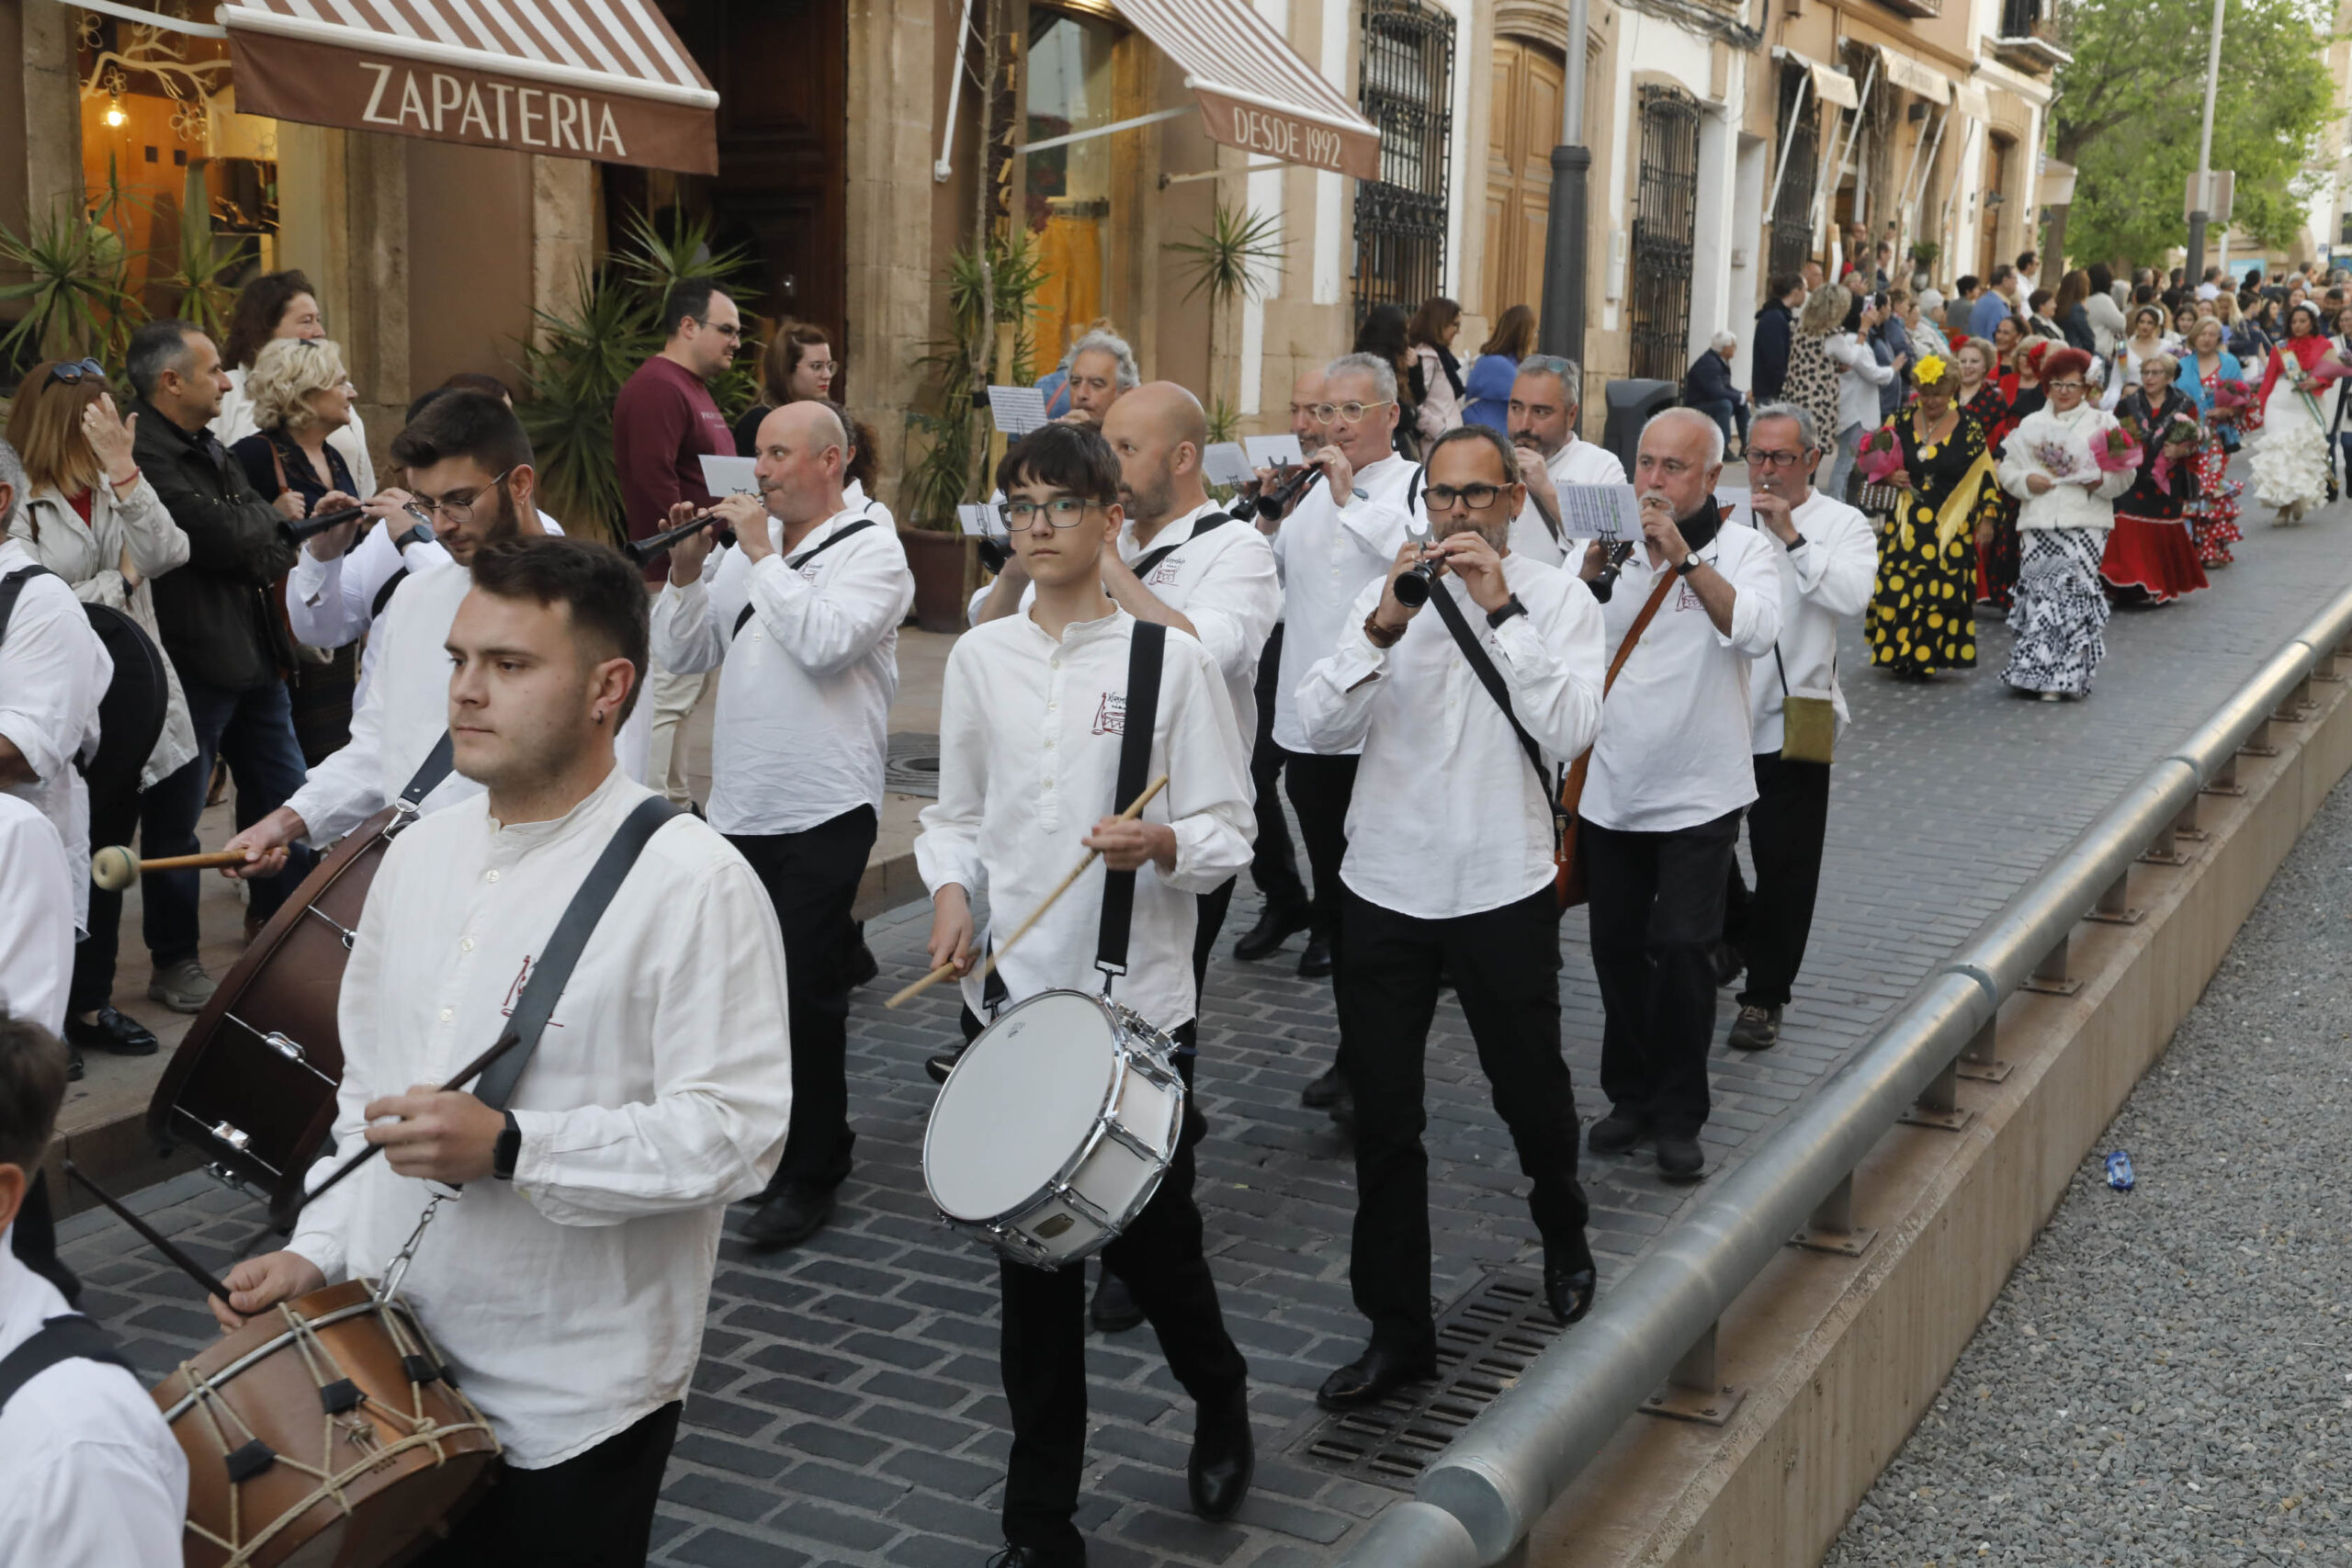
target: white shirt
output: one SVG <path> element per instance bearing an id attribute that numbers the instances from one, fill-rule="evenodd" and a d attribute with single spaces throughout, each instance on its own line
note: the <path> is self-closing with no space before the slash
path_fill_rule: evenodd
<path id="1" fill-rule="evenodd" d="M 1285 629 L 1272 733 L 1275 743 L 1289 751 L 1314 752 L 1297 712 L 1297 693 L 1308 671 L 1335 650 L 1347 614 L 1368 582 L 1384 577 L 1418 523 L 1418 503 L 1408 509 L 1407 496 L 1418 467 L 1391 455 L 1356 470 L 1355 495 L 1336 505 L 1328 482 L 1317 482 L 1280 526 L 1272 545 L 1282 570 Z"/>
<path id="2" fill-rule="evenodd" d="M 344 457 L 362 500 L 377 493 L 376 477 L 368 446 L 364 424 L 355 398 L 350 404 L 348 423 L 328 435 L 326 443 Z M 256 432 L 253 403 L 244 391 L 249 370 L 244 367 L 226 370 L 232 388 L 222 398 L 220 412 L 210 423 L 210 429 L 225 446 Z"/>
<path id="3" fill-rule="evenodd" d="M 1283 611 L 1283 588 L 1272 544 L 1247 517 L 1222 523 L 1194 540 L 1192 533 L 1204 518 L 1225 515 L 1224 509 L 1211 502 L 1164 523 L 1148 544 L 1138 543 L 1134 519 L 1125 522 L 1116 544 L 1121 559 L 1132 567 L 1147 554 L 1172 547 L 1142 585 L 1163 604 L 1192 621 L 1196 637 L 1218 666 L 1246 750 L 1254 745 L 1257 718 L 1255 685 L 1260 656 Z M 968 606 L 968 621 L 977 625 L 980 607 L 995 587 L 992 583 L 977 591 Z M 1023 589 L 1017 611 L 1025 614 L 1035 601 L 1034 582 Z"/>
<path id="4" fill-rule="evenodd" d="M 1895 375 L 1892 366 L 1880 364 L 1871 344 L 1858 333 L 1842 333 L 1826 337 L 1823 346 L 1829 358 L 1842 367 L 1838 377 L 1838 434 L 1858 425 L 1873 429 L 1883 423 L 1879 389 L 1890 383 Z"/>
<path id="5" fill-rule="evenodd" d="M 1877 549 L 1874 529 L 1863 513 L 1815 489 L 1790 514 L 1804 545 L 1792 551 L 1768 527 L 1752 530 L 1773 558 L 1781 581 L 1781 624 L 1775 651 L 1760 658 L 1750 671 L 1752 749 L 1756 754 L 1777 753 L 1782 746 L 1784 705 L 1787 693 L 1828 693 L 1841 728 L 1850 718 L 1836 660 L 1840 622 L 1859 617 L 1869 605 L 1875 581 Z"/>
<path id="6" fill-rule="evenodd" d="M 21 797 L 0 791 L 0 1009 L 61 1034 L 65 1022 L 75 933 L 74 895 L 77 885 L 86 889 L 86 864 L 77 873 L 51 821 Z"/>
<path id="7" fill-rule="evenodd" d="M 1571 432 L 1569 441 L 1546 459 L 1546 468 L 1555 487 L 1573 485 L 1622 484 L 1627 479 L 1622 464 L 1615 455 L 1598 444 L 1579 439 Z M 1511 524 L 1508 540 L 1510 553 L 1558 568 L 1566 562 L 1572 547 L 1576 549 L 1580 566 L 1582 541 L 1556 539 L 1544 520 L 1532 494 Z"/>
<path id="8" fill-rule="evenodd" d="M 665 583 L 651 611 L 654 666 L 684 675 L 721 669 L 714 725 L 709 821 L 722 833 L 770 835 L 804 831 L 863 806 L 881 809 L 890 709 L 898 688 L 897 632 L 913 601 L 913 580 L 895 529 L 876 524 L 816 552 L 861 519 L 855 510 L 842 510 L 809 532 L 787 558 L 779 552 L 751 565 L 741 548 L 721 548 L 692 584 Z M 784 525 L 770 518 L 770 543 L 781 553 Z M 755 613 L 736 629 L 747 606 Z"/>
<path id="9" fill-rule="evenodd" d="M 922 811 L 914 850 L 919 874 L 933 893 L 951 883 L 989 897 L 991 934 L 1008 933 L 1027 919 L 1086 853 L 1081 841 L 1098 820 L 1128 804 L 1115 801 L 1134 617 L 1122 610 L 1099 620 L 1069 626 L 1058 643 L 1023 612 L 967 631 L 950 652 L 943 686 L 939 799 Z M 1148 864 L 1136 872 L 1126 975 L 1116 981 L 1114 997 L 1163 1031 L 1193 1018 L 1196 999 L 1191 964 L 1198 895 L 1212 891 L 1249 863 L 1254 826 L 1246 758 L 1214 660 L 1195 639 L 1167 635 L 1148 775 L 1170 774 L 1170 784 L 1145 808 L 1144 820 L 1171 824 L 1178 843 L 1172 871 Z M 1105 870 L 1099 860 L 1006 955 L 999 970 L 1014 1002 L 1054 987 L 1100 992 L 1103 976 L 1094 968 Z M 966 1003 L 986 1017 L 978 963 L 963 986 Z"/>
<path id="10" fill-rule="evenodd" d="M 42 1568 L 123 1568 L 181 1562 L 188 1477 L 187 1457 L 149 1394 L 133 1373 L 110 1364 L 78 1359 L 57 1363 L 25 1382 L 0 1414 L 0 1563 Z M 50 1318 L 71 1314 L 62 1293 L 16 1258 L 12 1226 L 0 1230 L 0 1359 L 17 1349 Z"/>
<path id="11" fill-rule="evenodd" d="M 12 742 L 36 775 L 36 783 L 12 784 L 7 791 L 32 805 L 52 823 L 72 863 L 86 867 L 89 858 L 87 787 L 74 760 L 94 754 L 99 739 L 98 704 L 110 684 L 114 666 L 73 591 L 61 577 L 44 572 L 23 582 L 0 645 L 0 735 Z M 39 564 L 19 539 L 0 539 L 0 579 Z M 86 923 L 88 878 L 76 877 L 73 907 L 77 930 Z"/>
<path id="12" fill-rule="evenodd" d="M 1662 832 L 1712 821 L 1755 800 L 1749 708 L 1750 660 L 1769 654 L 1781 625 L 1781 584 L 1774 552 L 1749 527 L 1726 523 L 1698 554 L 1736 591 L 1730 636 L 1719 634 L 1689 581 L 1676 581 L 1606 698 L 1579 815 L 1609 830 Z M 1625 563 L 1604 613 L 1606 655 L 1611 660 L 1657 582 L 1644 548 L 1636 548 Z M 1678 563 L 1668 561 L 1658 571 L 1672 575 Z"/>
<path id="13" fill-rule="evenodd" d="M 472 588 L 470 571 L 451 561 L 411 575 L 398 586 L 368 643 L 365 666 L 374 673 L 356 694 L 347 744 L 309 770 L 305 783 L 285 804 L 304 820 L 308 841 L 321 848 L 339 839 L 397 799 L 449 728 L 448 692 L 451 664 L 446 647 L 458 606 Z M 616 738 L 616 754 L 627 776 L 639 780 L 645 774 L 652 705 L 640 685 L 633 709 Z M 453 771 L 419 803 L 428 814 L 481 794 L 482 785 Z"/>
<path id="14" fill-rule="evenodd" d="M 390 525 L 372 524 L 348 554 L 322 560 L 304 547 L 288 573 L 286 599 L 289 629 L 297 640 L 312 648 L 334 649 L 358 639 L 373 623 L 377 594 L 400 571 L 418 572 L 453 561 L 447 549 L 433 538 L 401 547 L 392 541 L 395 531 L 405 535 L 415 524 L 412 518 Z M 536 514 L 542 531 L 560 537 L 565 530 L 542 510 Z"/>
<path id="15" fill-rule="evenodd" d="M 683 813 L 656 831 L 592 934 L 511 1102 L 524 1138 L 513 1181 L 480 1179 L 438 1211 L 401 1290 L 520 1469 L 544 1469 L 582 1452 L 684 1393 L 698 1356 L 725 1203 L 758 1191 L 779 1160 L 793 1100 L 784 956 L 774 907 L 747 863 L 708 825 Z M 313 1169 L 313 1180 L 362 1146 L 364 1104 L 417 1083 L 445 1081 L 496 1039 L 529 965 L 614 831 L 650 792 L 614 772 L 571 813 L 553 821 L 500 826 L 479 797 L 420 821 L 395 839 L 370 889 L 341 989 L 338 1015 L 344 1055 L 334 1154 Z M 413 1229 L 429 1192 L 378 1159 L 304 1209 L 291 1247 L 333 1278 L 379 1278 Z"/>
<path id="16" fill-rule="evenodd" d="M 1375 582 L 1361 594 L 1335 653 L 1314 668 L 1299 694 L 1309 738 L 1323 748 L 1359 747 L 1363 761 L 1347 821 L 1348 847 L 1340 874 L 1351 890 L 1375 905 L 1422 919 L 1445 919 L 1500 908 L 1550 885 L 1555 874 L 1554 781 L 1560 765 L 1589 746 L 1600 727 L 1603 670 L 1600 608 L 1582 581 L 1512 552 L 1502 558 L 1505 581 L 1527 610 L 1495 627 L 1451 574 L 1434 585 L 1453 597 L 1511 694 L 1513 712 L 1547 757 L 1544 782 L 1432 604 L 1416 614 L 1394 649 L 1379 649 L 1362 629 L 1386 589 Z"/>

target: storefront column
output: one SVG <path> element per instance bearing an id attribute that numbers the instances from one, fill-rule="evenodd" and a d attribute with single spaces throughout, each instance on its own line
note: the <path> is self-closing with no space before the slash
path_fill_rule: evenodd
<path id="1" fill-rule="evenodd" d="M 21 66 L 28 220 L 37 221 L 49 216 L 56 204 L 78 205 L 83 199 L 79 85 L 74 32 L 82 13 L 65 6 L 36 0 L 21 0 Z"/>
<path id="2" fill-rule="evenodd" d="M 388 443 L 402 425 L 411 389 L 409 248 L 413 223 L 430 226 L 435 217 L 430 208 L 411 214 L 406 140 L 367 132 L 344 135 L 349 299 L 339 314 L 341 334 L 359 392 L 359 409 L 368 427 L 372 456 L 380 472 L 388 468 Z"/>
<path id="3" fill-rule="evenodd" d="M 933 162 L 938 152 L 932 85 L 937 51 L 934 8 L 929 0 L 850 0 L 848 99 L 854 118 L 846 143 L 846 361 L 852 409 L 874 427 L 881 484 L 889 491 L 904 468 L 905 422 L 882 414 L 917 402 L 934 304 L 932 275 Z M 959 163 L 956 176 L 968 184 L 970 174 Z M 953 22 L 956 6 L 938 7 Z"/>
<path id="4" fill-rule="evenodd" d="M 531 161 L 533 207 L 532 220 L 532 302 L 534 310 L 550 318 L 570 319 L 580 304 L 580 283 L 594 263 L 597 164 L 585 160 L 534 156 Z"/>

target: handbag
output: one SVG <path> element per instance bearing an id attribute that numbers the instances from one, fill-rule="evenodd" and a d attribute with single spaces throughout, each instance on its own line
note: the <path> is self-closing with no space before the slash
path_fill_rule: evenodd
<path id="1" fill-rule="evenodd" d="M 1784 692 L 1782 760 L 1826 764 L 1833 762 L 1837 716 L 1833 697 L 1827 692 L 1810 689 L 1798 694 L 1790 687 L 1780 648 L 1776 640 L 1773 652 Z M 1833 653 L 1833 679 L 1836 666 Z"/>
<path id="2" fill-rule="evenodd" d="M 1535 770 L 1542 791 L 1553 803 L 1555 835 L 1555 913 L 1586 902 L 1587 897 L 1581 867 L 1576 856 L 1577 812 L 1592 751 L 1589 746 L 1574 760 L 1555 795 L 1552 777 L 1543 764 L 1541 749 L 1510 708 L 1508 688 L 1448 592 L 1433 592 L 1430 598 L 1480 682 L 1500 709 Z M 1670 570 L 1663 573 L 1613 658 L 1604 679 L 1603 700 L 1678 579 Z"/>

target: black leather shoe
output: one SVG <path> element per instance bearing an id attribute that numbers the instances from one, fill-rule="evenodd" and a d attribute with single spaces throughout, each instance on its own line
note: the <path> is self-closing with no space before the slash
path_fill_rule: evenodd
<path id="1" fill-rule="evenodd" d="M 760 1207 L 744 1226 L 746 1245 L 755 1253 L 786 1249 L 807 1239 L 824 1224 L 834 1207 L 834 1195 L 831 1190 L 818 1190 L 797 1184 L 786 1185 Z"/>
<path id="2" fill-rule="evenodd" d="M 1096 1330 L 1106 1335 L 1124 1332 L 1143 1324 L 1146 1314 L 1135 1301 L 1125 1281 L 1106 1265 L 1098 1262 L 1098 1281 L 1089 1307 L 1090 1322 Z"/>
<path id="3" fill-rule="evenodd" d="M 1588 1256 L 1582 1263 L 1556 1262 L 1547 1255 L 1544 1269 L 1544 1281 L 1547 1303 L 1564 1328 L 1581 1320 L 1590 1309 L 1597 1286 L 1597 1273 Z"/>
<path id="4" fill-rule="evenodd" d="M 1391 1392 L 1409 1382 L 1434 1379 L 1438 1373 L 1434 1350 L 1407 1356 L 1374 1346 L 1353 1361 L 1329 1373 L 1315 1395 L 1318 1405 L 1334 1410 L 1357 1408 L 1375 1403 Z"/>
<path id="5" fill-rule="evenodd" d="M 1332 972 L 1333 961 L 1328 938 L 1319 934 L 1311 935 L 1301 956 L 1297 971 L 1302 977 L 1321 977 L 1329 976 Z"/>
<path id="6" fill-rule="evenodd" d="M 1049 1553 L 1038 1548 L 1008 1545 L 985 1559 L 984 1568 L 1083 1568 L 1086 1561 L 1082 1545 L 1075 1555 Z"/>
<path id="7" fill-rule="evenodd" d="M 155 1054 L 161 1049 L 156 1036 L 144 1026 L 109 1005 L 99 1008 L 94 1021 L 85 1023 L 69 1015 L 64 1032 L 67 1043 L 78 1049 L 96 1049 L 125 1056 L 144 1056 Z"/>
<path id="8" fill-rule="evenodd" d="M 848 962 L 846 978 L 848 986 L 853 988 L 861 987 L 876 977 L 879 972 L 878 962 L 866 943 L 861 940 L 851 954 Z"/>
<path id="9" fill-rule="evenodd" d="M 1589 1129 L 1587 1134 L 1587 1146 L 1594 1155 L 1611 1156 L 1625 1153 L 1650 1134 L 1647 1123 L 1641 1119 L 1614 1110 Z"/>
<path id="10" fill-rule="evenodd" d="M 78 1082 L 84 1078 L 85 1072 L 85 1059 L 80 1050 L 69 1046 L 69 1061 L 68 1082 Z"/>
<path id="11" fill-rule="evenodd" d="M 1781 1028 L 1782 1010 L 1781 1007 L 1744 1006 L 1727 1034 L 1726 1044 L 1732 1048 L 1748 1051 L 1766 1051 L 1777 1043 Z"/>
<path id="12" fill-rule="evenodd" d="M 1280 949 L 1289 937 L 1310 927 L 1310 917 L 1305 909 L 1280 907 L 1269 902 L 1251 929 L 1237 940 L 1232 953 L 1236 959 L 1247 962 L 1261 961 Z"/>
<path id="13" fill-rule="evenodd" d="M 935 1083 L 944 1085 L 960 1056 L 961 1051 L 948 1051 L 927 1057 L 924 1065 L 927 1076 Z"/>
<path id="14" fill-rule="evenodd" d="M 1228 1399 L 1213 1406 L 1204 1404 L 1196 1416 L 1195 1434 L 1188 1463 L 1188 1485 L 1193 1510 L 1205 1520 L 1219 1521 L 1231 1517 L 1246 1497 L 1254 1470 L 1254 1441 L 1249 1423 L 1246 1385 Z"/>
<path id="15" fill-rule="evenodd" d="M 1659 1133 L 1656 1138 L 1657 1167 L 1662 1177 L 1674 1181 L 1697 1181 L 1704 1175 L 1704 1156 L 1697 1137 Z"/>
<path id="16" fill-rule="evenodd" d="M 1338 1104 L 1346 1094 L 1346 1089 L 1336 1065 L 1302 1089 L 1299 1103 L 1306 1108 L 1328 1111 Z"/>

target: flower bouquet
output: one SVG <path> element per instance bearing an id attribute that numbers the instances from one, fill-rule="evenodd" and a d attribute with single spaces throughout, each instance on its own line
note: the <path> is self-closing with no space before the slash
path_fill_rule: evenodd
<path id="1" fill-rule="evenodd" d="M 2217 414 L 2237 414 L 2251 407 L 2254 398 L 2254 392 L 2245 380 L 2236 378 L 2225 378 L 2217 382 L 2213 390 L 2213 408 Z"/>
<path id="2" fill-rule="evenodd" d="M 2105 473 L 2137 471 L 2146 456 L 2143 445 L 2133 432 L 2119 424 L 2092 440 L 2091 448 L 2094 464 Z"/>
<path id="3" fill-rule="evenodd" d="M 2033 445 L 2030 450 L 2031 457 L 2053 479 L 2062 481 L 2081 477 L 2082 468 L 2077 452 L 2069 444 L 2059 441 L 2046 441 Z"/>
<path id="4" fill-rule="evenodd" d="M 2165 423 L 2159 445 L 2166 447 L 2195 445 L 2202 438 L 2199 422 L 2189 415 L 2177 414 Z"/>
<path id="5" fill-rule="evenodd" d="M 1857 468 L 1866 483 L 1882 484 L 1905 466 L 1900 441 L 1891 424 L 1873 430 L 1863 441 L 1857 453 Z"/>
<path id="6" fill-rule="evenodd" d="M 2323 387 L 2331 382 L 2352 375 L 2352 360 L 2346 360 L 2345 349 L 2337 349 L 2324 355 L 2312 366 L 2309 374 L 2310 385 Z"/>

